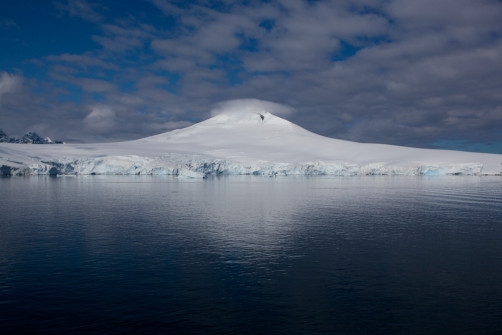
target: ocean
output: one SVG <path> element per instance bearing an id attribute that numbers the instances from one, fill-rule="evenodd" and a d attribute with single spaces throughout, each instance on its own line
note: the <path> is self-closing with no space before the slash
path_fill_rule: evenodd
<path id="1" fill-rule="evenodd" d="M 273 334 L 502 334 L 502 177 L 471 176 L 425 177 L 395 176 L 315 177 L 284 177 L 232 176 L 195 180 L 153 176 L 82 176 L 78 177 L 0 177 L 0 328 L 3 334 L 20 333 L 68 333 Z"/>

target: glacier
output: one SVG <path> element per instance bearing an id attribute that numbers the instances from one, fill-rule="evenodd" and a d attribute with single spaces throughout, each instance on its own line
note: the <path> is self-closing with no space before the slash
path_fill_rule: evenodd
<path id="1" fill-rule="evenodd" d="M 285 176 L 292 175 L 330 175 L 343 176 L 366 175 L 502 175 L 502 155 L 430 149 L 422 149 L 380 144 L 359 143 L 325 137 L 311 132 L 269 112 L 261 106 L 249 106 L 245 108 L 236 107 L 225 111 L 209 119 L 185 128 L 137 140 L 111 143 L 67 144 L 56 146 L 45 145 L 0 143 L 0 175 L 174 175 L 180 178 L 204 178 L 209 176 L 230 175 Z"/>

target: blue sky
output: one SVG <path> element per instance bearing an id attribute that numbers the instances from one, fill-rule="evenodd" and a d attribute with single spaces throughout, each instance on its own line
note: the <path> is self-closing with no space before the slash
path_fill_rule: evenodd
<path id="1" fill-rule="evenodd" d="M 42 1 L 4 2 L 0 15 L 0 126 L 7 134 L 19 136 L 28 131 L 37 131 L 43 135 L 78 141 L 105 141 L 134 139 L 186 126 L 208 118 L 211 110 L 218 102 L 235 99 L 255 98 L 287 105 L 295 110 L 288 119 L 310 130 L 328 136 L 357 141 L 502 153 L 502 2 L 497 0 L 390 0 L 316 1 L 294 0 L 244 1 L 179 1 L 157 0 L 117 1 L 56 0 Z"/>

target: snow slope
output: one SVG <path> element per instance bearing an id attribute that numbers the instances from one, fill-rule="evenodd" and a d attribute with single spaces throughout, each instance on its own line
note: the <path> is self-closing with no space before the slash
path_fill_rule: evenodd
<path id="1" fill-rule="evenodd" d="M 181 177 L 203 177 L 207 175 L 228 174 L 282 175 L 314 175 L 318 174 L 339 175 L 381 174 L 428 175 L 459 174 L 500 174 L 502 170 L 502 155 L 413 148 L 376 144 L 365 144 L 328 138 L 310 132 L 288 121 L 259 108 L 248 108 L 244 110 L 228 110 L 207 120 L 189 127 L 134 141 L 94 144 L 40 145 L 0 144 L 0 175 L 41 174 L 172 174 Z"/>

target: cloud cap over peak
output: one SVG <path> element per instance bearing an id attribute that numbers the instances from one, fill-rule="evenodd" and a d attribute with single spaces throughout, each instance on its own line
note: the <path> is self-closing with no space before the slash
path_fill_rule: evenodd
<path id="1" fill-rule="evenodd" d="M 216 104 L 210 113 L 212 117 L 219 115 L 231 115 L 238 116 L 242 114 L 251 114 L 270 113 L 275 115 L 284 117 L 290 115 L 294 112 L 294 109 L 285 105 L 263 100 L 248 98 L 250 99 L 238 99 L 221 102 Z"/>

